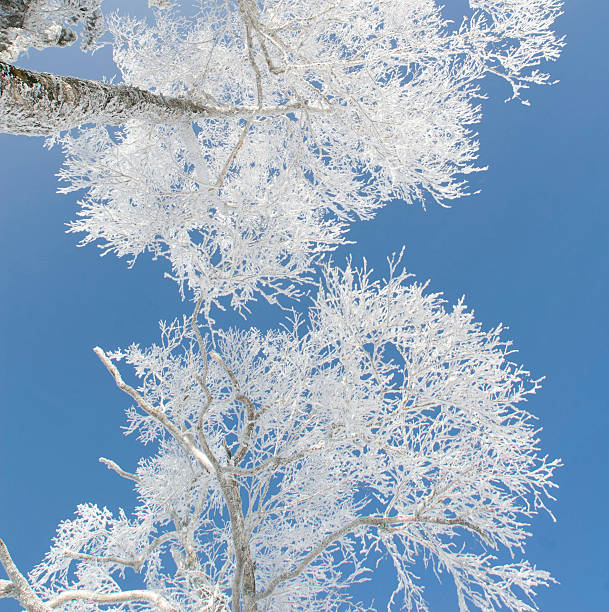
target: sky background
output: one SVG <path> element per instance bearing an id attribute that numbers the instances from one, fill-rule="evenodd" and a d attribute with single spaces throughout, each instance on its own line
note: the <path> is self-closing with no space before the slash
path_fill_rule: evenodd
<path id="1" fill-rule="evenodd" d="M 541 591 L 537 601 L 541 611 L 609 610 L 609 528 L 605 513 L 609 506 L 607 385 L 609 326 L 606 317 L 609 282 L 607 169 L 609 89 L 607 75 L 607 2 L 574 0 L 556 26 L 568 42 L 562 58 L 550 70 L 560 84 L 530 91 L 531 108 L 503 101 L 510 93 L 502 83 L 487 83 L 492 99 L 484 103 L 484 118 L 480 126 L 480 165 L 490 165 L 489 171 L 473 177 L 473 187 L 482 193 L 456 202 L 450 210 L 430 204 L 427 210 L 396 203 L 382 210 L 374 221 L 354 226 L 350 236 L 358 244 L 350 249 L 356 260 L 364 256 L 381 273 L 386 257 L 406 244 L 406 267 L 453 303 L 463 294 L 486 329 L 503 321 L 520 354 L 515 358 L 538 376 L 546 376 L 543 390 L 531 399 L 527 408 L 539 417 L 543 452 L 565 462 L 557 474 L 558 500 L 551 507 L 559 522 L 542 515 L 535 521 L 527 555 L 531 562 L 550 571 L 561 584 Z M 110 457 L 131 471 L 144 450 L 135 439 L 122 436 L 127 398 L 119 392 L 91 350 L 97 344 L 109 349 L 135 342 L 147 345 L 158 339 L 157 322 L 190 312 L 190 304 L 180 302 L 174 283 L 162 278 L 162 266 L 144 257 L 132 270 L 112 256 L 101 258 L 96 247 L 76 248 L 77 236 L 65 234 L 65 223 L 74 217 L 76 197 L 55 194 L 62 152 L 43 148 L 41 139 L 0 135 L 0 339 L 0 532 L 20 569 L 27 572 L 42 559 L 59 522 L 71 516 L 78 502 L 91 502 L 114 508 L 134 502 L 129 485 L 96 461 L 101 456 Z M 32 53 L 18 64 L 37 69 L 92 78 L 114 74 L 108 51 L 85 57 L 75 48 Z M 431 589 L 432 610 L 456 610 L 454 588 Z M 252 322 L 268 325 L 269 310 L 258 306 Z M 0 600 L 0 612 L 18 610 L 10 600 Z M 381 591 L 387 576 L 380 575 L 377 588 Z M 345 249 L 334 260 L 344 262 Z M 120 3 L 107 0 L 109 9 Z M 146 3 L 132 0 L 139 9 Z"/>

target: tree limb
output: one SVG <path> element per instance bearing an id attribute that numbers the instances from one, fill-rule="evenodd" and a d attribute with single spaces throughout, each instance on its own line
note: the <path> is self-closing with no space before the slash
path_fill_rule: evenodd
<path id="1" fill-rule="evenodd" d="M 139 571 L 152 551 L 165 542 L 172 539 L 178 540 L 178 531 L 170 531 L 154 539 L 142 554 L 138 558 L 130 559 L 113 556 L 101 556 L 78 552 L 74 552 L 66 550 L 62 553 L 66 556 L 77 560 L 90 561 L 98 563 L 114 563 L 120 565 L 131 567 L 136 571 Z"/>
<path id="2" fill-rule="evenodd" d="M 192 121 L 215 117 L 241 117 L 249 119 L 256 116 L 280 116 L 302 109 L 324 112 L 328 109 L 298 102 L 292 102 L 275 107 L 239 106 L 223 107 L 203 104 L 183 97 L 167 97 L 124 84 L 114 84 L 56 75 L 19 68 L 0 61 L 0 132 L 38 136 L 47 136 L 88 123 L 99 123 L 111 125 L 121 125 L 136 117 L 155 124 L 173 122 L 186 119 Z"/>
<path id="3" fill-rule="evenodd" d="M 247 416 L 247 421 L 244 433 L 240 445 L 233 458 L 234 465 L 237 466 L 247 453 L 252 432 L 256 421 L 255 408 L 252 402 L 241 390 L 238 382 L 234 373 L 216 352 L 212 351 L 210 355 L 225 371 L 229 377 L 235 391 L 237 401 L 241 402 L 246 408 Z"/>
<path id="4" fill-rule="evenodd" d="M 215 459 L 211 460 L 195 446 L 194 441 L 191 437 L 184 433 L 170 421 L 164 413 L 150 404 L 134 389 L 124 382 L 118 370 L 100 347 L 95 347 L 94 351 L 109 372 L 113 377 L 117 386 L 136 401 L 139 407 L 145 412 L 160 422 L 169 433 L 194 456 L 197 461 L 207 472 L 214 473 L 216 470 L 213 464 L 218 462 Z"/>
<path id="5" fill-rule="evenodd" d="M 101 456 L 98 460 L 99 462 L 104 464 L 109 469 L 113 471 L 123 478 L 137 482 L 140 482 L 140 478 L 136 475 L 125 471 L 117 464 L 113 461 L 105 458 Z"/>
<path id="6" fill-rule="evenodd" d="M 483 539 L 487 540 L 486 534 L 479 528 L 470 522 L 460 518 L 448 519 L 437 519 L 421 517 L 415 514 L 411 516 L 403 517 L 398 516 L 394 517 L 375 516 L 361 517 L 353 520 L 337 530 L 327 535 L 316 547 L 311 550 L 293 570 L 281 573 L 270 582 L 264 591 L 255 596 L 256 601 L 263 599 L 271 595 L 281 583 L 291 579 L 299 575 L 330 545 L 358 527 L 366 525 L 386 529 L 394 529 L 400 524 L 421 522 L 445 525 L 456 525 L 465 527 L 479 534 Z"/>
<path id="7" fill-rule="evenodd" d="M 163 612 L 177 612 L 177 608 L 173 606 L 161 595 L 152 591 L 142 590 L 136 590 L 113 593 L 101 593 L 85 590 L 64 591 L 49 603 L 49 608 L 45 608 L 45 610 L 56 608 L 70 601 L 90 601 L 103 604 L 108 604 L 135 601 L 144 601 L 155 605 Z"/>
<path id="8" fill-rule="evenodd" d="M 0 598 L 5 598 L 9 597 L 14 598 L 16 597 L 16 590 L 12 582 L 8 580 L 0 580 Z"/>
<path id="9" fill-rule="evenodd" d="M 3 598 L 9 596 L 17 599 L 22 606 L 30 612 L 49 612 L 49 608 L 36 594 L 14 563 L 8 550 L 2 539 L 0 539 L 0 562 L 4 568 L 11 582 L 5 581 L 0 582 L 0 592 Z"/>
<path id="10" fill-rule="evenodd" d="M 309 447 L 286 457 L 278 456 L 274 456 L 270 457 L 249 469 L 235 467 L 228 468 L 228 471 L 241 476 L 253 476 L 263 471 L 268 468 L 273 468 L 283 466 L 308 456 L 313 452 L 324 448 L 324 443 L 322 442 Z"/>

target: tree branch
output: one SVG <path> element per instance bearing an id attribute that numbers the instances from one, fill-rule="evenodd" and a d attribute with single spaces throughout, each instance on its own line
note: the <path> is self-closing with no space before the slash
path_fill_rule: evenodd
<path id="1" fill-rule="evenodd" d="M 113 461 L 105 458 L 101 456 L 98 460 L 99 462 L 104 464 L 109 469 L 115 472 L 120 476 L 126 479 L 131 480 L 136 482 L 140 482 L 140 478 L 136 475 L 125 471 L 117 464 Z"/>
<path id="2" fill-rule="evenodd" d="M 64 591 L 49 603 L 50 609 L 56 608 L 70 601 L 90 601 L 98 603 L 107 604 L 135 601 L 144 601 L 155 605 L 163 612 L 177 612 L 177 608 L 173 606 L 161 595 L 152 591 L 142 590 L 136 590 L 113 593 L 101 593 L 85 590 Z"/>
<path id="3" fill-rule="evenodd" d="M 252 120 L 248 120 L 237 143 L 235 147 L 232 151 L 225 163 L 225 164 L 220 173 L 215 186 L 219 190 L 222 186 L 225 178 L 231 166 L 239 151 L 242 147 L 245 141 L 248 132 L 252 124 Z"/>
<path id="4" fill-rule="evenodd" d="M 0 598 L 9 598 L 7 597 L 16 598 L 16 590 L 12 582 L 8 580 L 0 580 Z"/>
<path id="5" fill-rule="evenodd" d="M 263 471 L 268 468 L 273 468 L 283 466 L 308 456 L 311 452 L 323 449 L 325 444 L 319 443 L 286 457 L 276 456 L 272 456 L 251 468 L 247 469 L 235 467 L 234 468 L 230 467 L 227 470 L 237 475 L 244 476 L 253 476 Z"/>
<path id="6" fill-rule="evenodd" d="M 36 594 L 14 563 L 8 550 L 2 539 L 0 539 L 0 562 L 4 568 L 11 582 L 3 581 L 0 584 L 0 592 L 3 597 L 14 597 L 26 609 L 30 612 L 49 612 L 49 608 L 45 604 Z"/>
<path id="7" fill-rule="evenodd" d="M 165 542 L 172 539 L 179 540 L 177 531 L 171 531 L 160 536 L 154 539 L 150 545 L 146 549 L 138 558 L 130 559 L 113 556 L 101 556 L 78 552 L 74 552 L 66 550 L 62 553 L 66 556 L 77 560 L 90 561 L 98 563 L 112 563 L 132 567 L 135 571 L 139 571 L 152 551 Z"/>
<path id="8" fill-rule="evenodd" d="M 209 354 L 225 371 L 229 377 L 235 391 L 237 401 L 241 402 L 246 408 L 247 416 L 247 422 L 240 446 L 234 455 L 233 461 L 236 467 L 246 454 L 248 449 L 251 436 L 256 421 L 255 408 L 251 401 L 241 390 L 235 375 L 228 366 L 214 350 Z"/>
<path id="9" fill-rule="evenodd" d="M 137 391 L 124 382 L 118 370 L 100 347 L 95 347 L 94 351 L 102 362 L 108 371 L 113 377 L 117 386 L 136 401 L 139 407 L 145 412 L 160 422 L 169 433 L 194 456 L 197 461 L 207 472 L 214 473 L 216 470 L 213 464 L 218 462 L 213 457 L 213 461 L 196 447 L 192 438 L 178 429 L 168 418 L 165 414 L 144 400 Z"/>
<path id="10" fill-rule="evenodd" d="M 406 517 L 388 517 L 380 516 L 360 517 L 348 523 L 341 528 L 327 535 L 316 547 L 311 550 L 293 570 L 281 573 L 270 582 L 264 591 L 255 596 L 256 601 L 263 599 L 271 595 L 281 583 L 300 575 L 317 557 L 333 543 L 357 528 L 365 525 L 385 529 L 396 530 L 396 525 L 420 522 L 447 525 L 455 525 L 462 526 L 474 531 L 488 542 L 488 537 L 482 530 L 470 522 L 460 518 L 448 519 L 428 519 L 415 515 Z"/>
<path id="11" fill-rule="evenodd" d="M 88 123 L 101 123 L 111 125 L 121 125 L 134 118 L 138 118 L 157 124 L 187 119 L 193 121 L 215 117 L 241 117 L 249 119 L 256 116 L 282 116 L 300 109 L 323 112 L 331 110 L 306 103 L 294 102 L 272 107 L 238 106 L 223 107 L 203 104 L 186 98 L 165 96 L 124 84 L 114 84 L 27 70 L 0 61 L 0 132 L 38 136 L 47 136 Z"/>

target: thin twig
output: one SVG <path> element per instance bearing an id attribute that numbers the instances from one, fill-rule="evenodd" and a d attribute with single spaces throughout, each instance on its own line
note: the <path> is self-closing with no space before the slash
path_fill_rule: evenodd
<path id="1" fill-rule="evenodd" d="M 113 461 L 103 457 L 101 457 L 97 460 L 101 463 L 105 464 L 107 468 L 115 472 L 120 476 L 126 479 L 131 480 L 136 482 L 140 482 L 140 478 L 135 474 L 129 473 L 124 470 L 117 464 Z"/>
<path id="2" fill-rule="evenodd" d="M 249 118 L 246 124 L 237 144 L 229 156 L 220 174 L 216 183 L 215 187 L 218 191 L 222 187 L 224 180 L 231 166 L 239 151 L 242 147 L 245 141 L 248 132 L 253 122 Z"/>
<path id="3" fill-rule="evenodd" d="M 178 539 L 179 535 L 177 531 L 170 531 L 154 539 L 146 549 L 139 557 L 131 559 L 115 556 L 103 556 L 93 555 L 85 553 L 66 550 L 63 552 L 64 556 L 78 560 L 91 561 L 98 563 L 113 563 L 125 566 L 132 567 L 135 571 L 139 571 L 152 551 L 164 543 L 172 539 Z"/>

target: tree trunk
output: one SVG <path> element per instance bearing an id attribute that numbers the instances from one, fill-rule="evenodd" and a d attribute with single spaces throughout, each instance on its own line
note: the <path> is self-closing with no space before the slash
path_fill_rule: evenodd
<path id="1" fill-rule="evenodd" d="M 204 117 L 234 115 L 240 114 L 237 109 L 226 109 L 202 105 L 183 98 L 170 98 L 123 84 L 112 84 L 25 70 L 0 61 L 0 132 L 38 136 L 47 136 L 88 123 L 101 123 L 111 125 L 120 125 L 135 117 L 156 123 L 166 123 L 182 118 L 196 119 Z"/>

